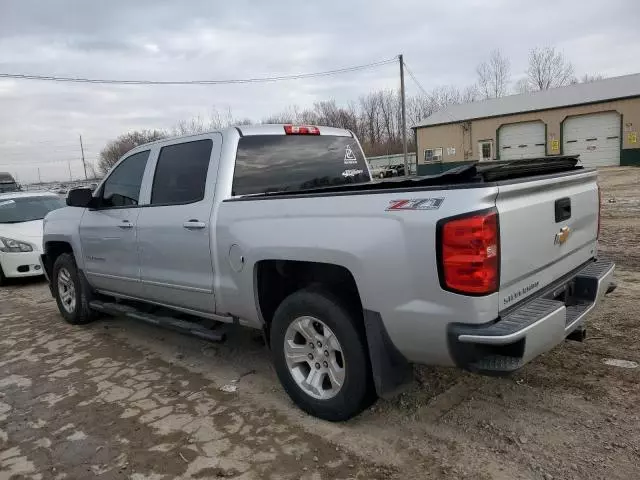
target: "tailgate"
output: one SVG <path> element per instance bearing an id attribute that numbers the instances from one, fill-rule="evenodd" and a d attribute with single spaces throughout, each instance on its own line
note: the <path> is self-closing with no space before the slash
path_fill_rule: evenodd
<path id="1" fill-rule="evenodd" d="M 495 203 L 499 213 L 501 258 L 500 287 L 500 310 L 511 306 L 585 263 L 596 255 L 599 203 L 596 171 L 582 171 L 576 173 L 562 174 L 556 177 L 518 181 L 499 185 L 499 192 Z"/>

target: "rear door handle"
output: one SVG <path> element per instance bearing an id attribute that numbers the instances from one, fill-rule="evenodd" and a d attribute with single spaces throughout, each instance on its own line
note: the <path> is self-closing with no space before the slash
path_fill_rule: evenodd
<path id="1" fill-rule="evenodd" d="M 122 220 L 122 222 L 123 223 L 119 224 L 119 228 L 124 229 L 128 229 L 133 228 L 133 224 L 131 224 L 129 220 Z"/>
<path id="2" fill-rule="evenodd" d="M 192 219 L 183 223 L 183 227 L 190 230 L 195 229 L 203 229 L 206 227 L 206 223 L 195 220 Z"/>

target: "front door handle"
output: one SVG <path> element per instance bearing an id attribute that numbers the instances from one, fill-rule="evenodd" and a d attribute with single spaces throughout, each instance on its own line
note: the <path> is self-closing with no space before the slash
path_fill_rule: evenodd
<path id="1" fill-rule="evenodd" d="M 196 229 L 203 229 L 206 227 L 206 223 L 196 220 L 192 219 L 183 223 L 183 227 L 187 229 L 193 230 Z"/>
<path id="2" fill-rule="evenodd" d="M 122 222 L 119 226 L 119 228 L 124 229 L 128 229 L 133 228 L 133 224 L 131 224 L 129 220 L 122 220 Z"/>

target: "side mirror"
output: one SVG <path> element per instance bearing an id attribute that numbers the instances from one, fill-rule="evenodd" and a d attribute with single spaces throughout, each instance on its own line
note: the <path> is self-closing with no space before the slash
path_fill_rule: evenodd
<path id="1" fill-rule="evenodd" d="M 68 206 L 84 208 L 88 208 L 92 206 L 93 202 L 93 192 L 91 188 L 77 188 L 69 191 L 66 200 Z"/>

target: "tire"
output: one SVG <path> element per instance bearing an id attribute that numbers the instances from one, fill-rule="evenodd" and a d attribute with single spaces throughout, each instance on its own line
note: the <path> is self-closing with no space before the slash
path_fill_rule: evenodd
<path id="1" fill-rule="evenodd" d="M 65 321 L 73 325 L 87 324 L 94 319 L 96 315 L 89 307 L 89 302 L 91 298 L 91 293 L 86 282 L 82 282 L 73 255 L 65 253 L 58 256 L 54 264 L 52 272 L 52 287 L 59 311 Z"/>
<path id="2" fill-rule="evenodd" d="M 2 267 L 0 264 L 0 286 L 2 286 L 6 285 L 7 281 L 7 279 L 2 269 Z"/>
<path id="3" fill-rule="evenodd" d="M 369 406 L 376 398 L 363 328 L 358 328 L 357 314 L 350 311 L 336 296 L 317 288 L 310 288 L 295 292 L 286 298 L 276 310 L 271 326 L 270 341 L 276 372 L 286 392 L 298 407 L 316 417 L 333 422 L 348 420 Z M 310 346 L 309 338 L 315 338 L 315 347 Z M 329 339 L 321 348 L 319 342 Z"/>

